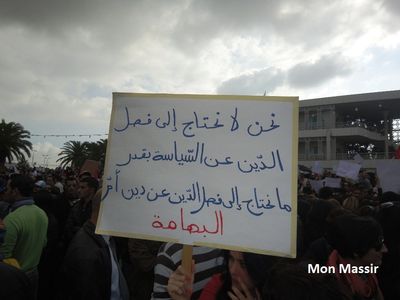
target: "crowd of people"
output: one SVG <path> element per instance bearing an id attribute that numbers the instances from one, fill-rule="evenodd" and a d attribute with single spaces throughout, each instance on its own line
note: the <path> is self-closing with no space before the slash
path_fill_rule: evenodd
<path id="1" fill-rule="evenodd" d="M 361 170 L 358 180 L 352 181 L 342 178 L 340 188 L 323 187 L 318 191 L 312 190 L 311 181 L 336 176 L 327 172 L 323 175 L 300 174 L 298 180 L 298 215 L 297 258 L 293 259 L 243 252 L 193 246 L 193 261 L 190 270 L 181 266 L 183 246 L 179 244 L 99 235 L 95 231 L 101 199 L 101 181 L 88 171 L 76 172 L 71 169 L 38 171 L 33 169 L 19 174 L 0 173 L 0 299 L 121 299 L 125 300 L 168 299 L 180 300 L 197 299 L 256 299 L 279 300 L 306 299 L 400 299 L 400 195 L 393 192 L 382 192 L 377 175 Z"/>

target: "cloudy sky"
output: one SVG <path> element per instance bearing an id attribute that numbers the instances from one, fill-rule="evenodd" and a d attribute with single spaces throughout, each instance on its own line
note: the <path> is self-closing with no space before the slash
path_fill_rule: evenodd
<path id="1" fill-rule="evenodd" d="M 108 130 L 111 107 L 112 92 L 131 92 L 264 95 L 297 96 L 301 99 L 399 89 L 400 49 L 400 0 L 360 0 L 330 1 L 306 0 L 229 0 L 70 0 L 0 1 L 0 118 L 21 123 L 32 134 L 48 135 L 59 134 L 63 137 L 32 137 L 35 151 L 34 162 L 54 164 L 60 147 L 68 140 L 86 140 L 93 141 L 106 136 L 70 137 L 64 135 L 84 135 L 105 134 Z"/>

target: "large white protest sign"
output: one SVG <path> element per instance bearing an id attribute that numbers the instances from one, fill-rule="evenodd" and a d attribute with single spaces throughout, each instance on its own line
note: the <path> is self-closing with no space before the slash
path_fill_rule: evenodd
<path id="1" fill-rule="evenodd" d="M 267 97 L 135 94 L 114 93 L 105 172 L 103 179 L 103 197 L 96 233 L 175 242 L 294 257 L 296 250 L 296 219 L 298 111 L 298 99 L 293 97 Z"/>
<path id="2" fill-rule="evenodd" d="M 380 183 L 383 192 L 391 191 L 400 194 L 400 160 L 394 159 L 388 160 L 378 162 L 377 167 L 377 173 Z"/>
<path id="3" fill-rule="evenodd" d="M 361 168 L 361 165 L 354 163 L 346 161 L 339 161 L 339 163 L 336 170 L 336 175 L 354 180 L 356 180 L 358 179 L 358 175 Z"/>

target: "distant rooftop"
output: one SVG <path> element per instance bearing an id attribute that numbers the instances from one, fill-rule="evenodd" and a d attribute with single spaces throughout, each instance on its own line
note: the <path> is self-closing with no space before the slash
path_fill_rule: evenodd
<path id="1" fill-rule="evenodd" d="M 368 93 L 328 97 L 322 98 L 306 99 L 299 101 L 300 107 L 309 107 L 327 105 L 336 105 L 336 111 L 347 112 L 351 113 L 352 112 L 357 111 L 360 116 L 371 118 L 380 118 L 382 112 L 387 111 L 389 118 L 397 119 L 400 118 L 400 90 L 396 90 L 392 91 L 387 91 Z"/>

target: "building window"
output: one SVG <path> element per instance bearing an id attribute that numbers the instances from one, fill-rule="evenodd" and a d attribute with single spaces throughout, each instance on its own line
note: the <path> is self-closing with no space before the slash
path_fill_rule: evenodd
<path id="1" fill-rule="evenodd" d="M 310 153 L 314 155 L 317 155 L 318 153 L 318 141 L 310 141 Z"/>
<path id="2" fill-rule="evenodd" d="M 400 141 L 400 119 L 394 119 L 392 122 L 392 131 L 393 141 L 397 143 L 399 143 Z"/>
<path id="3" fill-rule="evenodd" d="M 310 129 L 316 129 L 317 127 L 317 111 L 315 110 L 311 110 L 313 111 L 309 111 L 309 125 Z"/>

